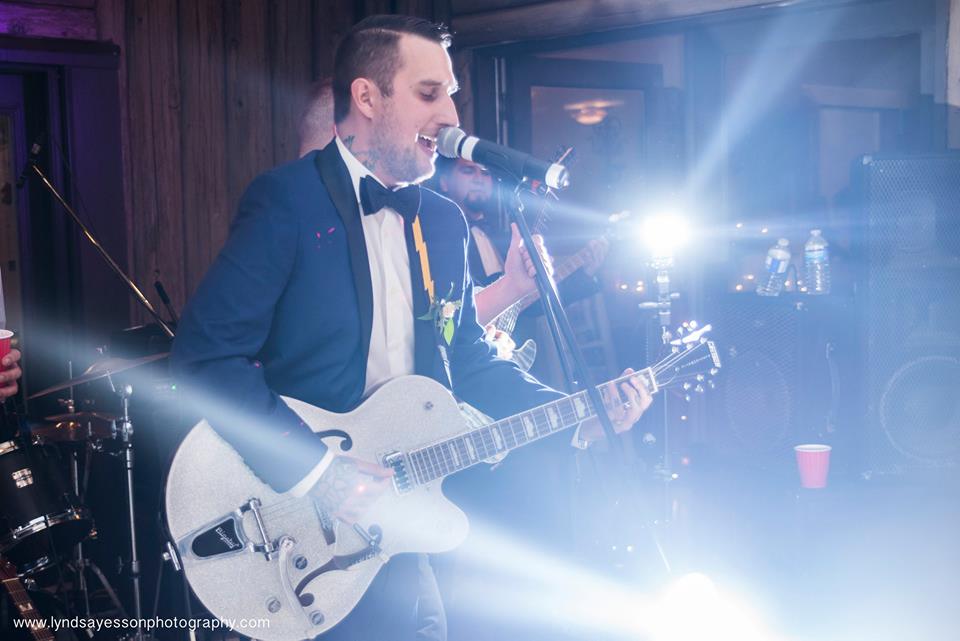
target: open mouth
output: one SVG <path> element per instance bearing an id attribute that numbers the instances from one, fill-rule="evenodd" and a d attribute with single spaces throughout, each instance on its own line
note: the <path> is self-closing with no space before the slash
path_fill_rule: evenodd
<path id="1" fill-rule="evenodd" d="M 418 144 L 428 152 L 432 154 L 432 153 L 436 152 L 437 143 L 437 139 L 434 137 L 428 136 L 424 134 L 418 134 L 418 139 L 417 137 Z"/>

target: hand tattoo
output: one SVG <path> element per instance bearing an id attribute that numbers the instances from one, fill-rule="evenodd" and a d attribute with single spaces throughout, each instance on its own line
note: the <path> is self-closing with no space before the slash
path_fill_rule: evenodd
<path id="1" fill-rule="evenodd" d="M 356 464 L 352 459 L 341 457 L 336 457 L 321 477 L 314 489 L 313 493 L 317 498 L 324 510 L 329 513 L 336 513 L 340 507 L 355 491 L 361 480 Z"/>

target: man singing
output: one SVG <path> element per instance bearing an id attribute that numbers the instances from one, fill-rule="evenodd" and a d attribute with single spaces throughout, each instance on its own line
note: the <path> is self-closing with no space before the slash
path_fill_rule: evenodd
<path id="1" fill-rule="evenodd" d="M 322 149 L 258 177 L 245 192 L 227 242 L 185 310 L 173 351 L 172 363 L 182 383 L 208 400 L 202 409 L 214 428 L 235 448 L 252 470 L 279 493 L 312 494 L 323 509 L 349 524 L 390 484 L 389 472 L 370 461 L 357 461 L 329 449 L 278 397 L 284 394 L 337 413 L 353 409 L 383 381 L 414 373 L 431 377 L 451 388 L 455 395 L 497 419 L 560 397 L 506 361 L 495 359 L 476 320 L 472 283 L 466 271 L 467 228 L 461 212 L 449 201 L 417 184 L 433 173 L 438 131 L 459 122 L 451 96 L 457 87 L 447 49 L 451 39 L 443 27 L 408 16 L 372 16 L 359 23 L 345 36 L 336 52 L 333 85 L 337 137 Z M 323 638 L 361 641 L 445 638 L 445 619 L 430 564 L 424 555 L 399 555 L 385 565 L 355 610 Z M 637 377 L 629 383 L 608 391 L 623 398 L 610 415 L 618 430 L 630 429 L 651 401 Z M 441 336 L 433 319 L 421 319 L 438 298 L 457 302 L 452 335 Z M 588 440 L 602 436 L 598 422 L 583 422 L 578 437 Z M 246 417 L 241 426 L 219 419 L 218 407 Z M 424 242 L 414 243 L 414 229 Z"/>

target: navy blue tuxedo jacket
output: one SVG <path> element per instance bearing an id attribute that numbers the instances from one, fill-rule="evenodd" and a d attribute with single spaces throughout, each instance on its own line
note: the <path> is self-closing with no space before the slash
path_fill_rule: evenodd
<path id="1" fill-rule="evenodd" d="M 259 176 L 251 183 L 242 199 L 227 242 L 184 311 L 173 348 L 172 364 L 182 388 L 216 430 L 236 449 L 256 474 L 278 491 L 286 491 L 307 474 L 320 459 L 327 448 L 277 396 L 286 395 L 334 412 L 349 411 L 362 401 L 372 321 L 373 301 L 368 259 L 355 193 L 346 167 L 334 142 L 324 149 Z M 453 344 L 447 349 L 454 394 L 497 419 L 553 400 L 561 395 L 530 378 L 509 362 L 495 359 L 476 320 L 472 285 L 466 269 L 467 225 L 457 205 L 431 191 L 421 188 L 420 219 L 437 296 L 445 297 L 452 287 L 452 300 L 462 299 Z M 436 342 L 440 340 L 432 320 L 414 320 L 416 372 L 448 384 Z M 424 315 L 429 307 L 417 255 L 411 252 L 410 259 L 415 318 Z"/>

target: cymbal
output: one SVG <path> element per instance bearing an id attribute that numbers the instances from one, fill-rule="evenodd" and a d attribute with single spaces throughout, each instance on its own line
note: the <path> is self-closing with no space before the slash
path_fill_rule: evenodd
<path id="1" fill-rule="evenodd" d="M 76 422 L 97 421 L 112 422 L 118 420 L 119 416 L 105 412 L 89 411 L 78 411 L 80 412 L 65 413 L 44 417 L 43 421 L 54 422 Z"/>
<path id="2" fill-rule="evenodd" d="M 60 383 L 35 393 L 29 396 L 31 400 L 42 396 L 96 380 L 153 362 L 167 357 L 169 353 L 165 352 L 135 359 L 107 358 L 96 362 L 87 369 L 83 375 Z"/>
<path id="3" fill-rule="evenodd" d="M 45 417 L 44 421 L 50 421 L 49 424 L 32 426 L 31 435 L 43 442 L 74 442 L 88 440 L 104 440 L 114 438 L 116 429 L 115 421 L 119 418 L 115 415 L 101 412 L 83 411 L 79 412 L 68 413 Z"/>

